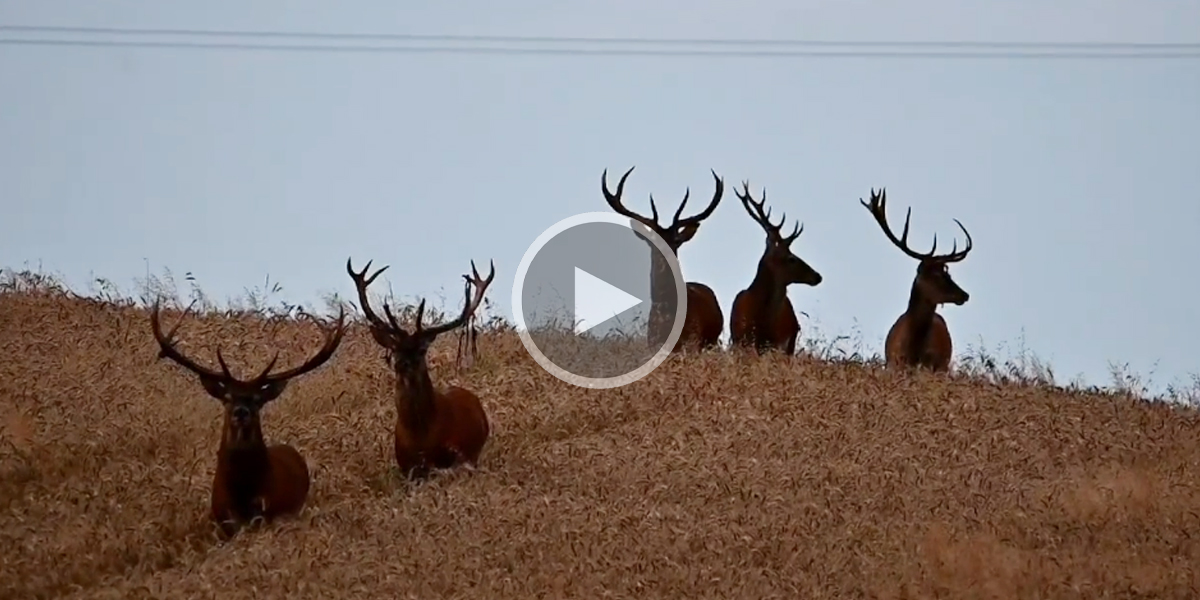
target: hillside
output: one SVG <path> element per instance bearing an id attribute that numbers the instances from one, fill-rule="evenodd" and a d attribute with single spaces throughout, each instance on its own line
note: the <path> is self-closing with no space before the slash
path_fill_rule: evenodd
<path id="1" fill-rule="evenodd" d="M 431 352 L 435 382 L 460 382 L 480 393 L 494 429 L 478 470 L 444 473 L 424 485 L 398 481 L 390 452 L 391 376 L 370 336 L 356 324 L 330 363 L 294 384 L 263 413 L 267 441 L 288 441 L 304 453 L 313 472 L 313 491 L 303 516 L 219 544 L 206 518 L 221 411 L 189 374 L 157 356 L 145 310 L 42 291 L 0 293 L 0 574 L 0 598 L 601 598 L 1196 598 L 1200 582 L 1200 421 L 1194 411 L 1122 397 L 936 376 L 896 374 L 871 365 L 717 354 L 672 359 L 644 380 L 621 389 L 587 392 L 559 381 L 536 367 L 512 332 L 482 335 L 478 364 L 461 374 L 454 371 L 455 337 L 446 335 Z M 319 332 L 295 321 L 209 315 L 191 319 L 180 330 L 181 347 L 209 362 L 219 341 L 236 372 L 260 369 L 276 347 L 290 365 L 319 345 Z M 172 327 L 179 311 L 167 311 L 164 323 Z"/>

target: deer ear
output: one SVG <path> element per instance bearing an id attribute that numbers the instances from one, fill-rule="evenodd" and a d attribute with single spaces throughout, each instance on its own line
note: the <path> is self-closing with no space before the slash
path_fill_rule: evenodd
<path id="1" fill-rule="evenodd" d="M 370 326 L 369 329 L 374 339 L 378 344 L 386 349 L 391 350 L 394 345 L 394 341 L 389 333 L 374 326 Z"/>
<path id="2" fill-rule="evenodd" d="M 639 238 L 649 243 L 649 228 L 642 222 L 636 219 L 630 218 L 629 220 L 631 228 Z"/>
<path id="3" fill-rule="evenodd" d="M 200 380 L 203 387 L 209 395 L 218 400 L 224 402 L 230 400 L 230 394 L 227 386 L 222 381 L 202 376 Z"/>
<path id="4" fill-rule="evenodd" d="M 262 385 L 257 392 L 258 400 L 261 405 L 274 400 L 279 397 L 287 386 L 288 380 L 269 382 Z"/>
<path id="5" fill-rule="evenodd" d="M 698 231 L 700 224 L 698 223 L 688 223 L 681 227 L 679 235 L 680 244 L 681 243 L 689 241 Z"/>

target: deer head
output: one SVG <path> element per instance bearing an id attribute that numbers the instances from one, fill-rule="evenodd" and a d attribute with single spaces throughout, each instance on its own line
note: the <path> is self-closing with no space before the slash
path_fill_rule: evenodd
<path id="1" fill-rule="evenodd" d="M 372 262 L 370 260 L 360 273 L 353 270 L 351 260 L 347 260 L 347 271 L 355 283 L 361 307 L 369 325 L 370 332 L 377 343 L 389 352 L 393 366 L 398 375 L 411 374 L 424 368 L 427 351 L 435 339 L 442 334 L 464 325 L 477 309 L 481 303 L 487 288 L 495 277 L 493 261 L 487 279 L 481 279 L 472 260 L 472 270 L 476 280 L 464 276 L 467 280 L 464 287 L 465 303 L 462 313 L 456 318 L 438 325 L 427 327 L 423 323 L 425 300 L 420 300 L 416 313 L 414 328 L 410 333 L 400 326 L 386 303 L 382 306 L 387 320 L 382 320 L 371 307 L 366 289 L 388 266 L 382 267 L 369 277 L 365 276 Z"/>
<path id="2" fill-rule="evenodd" d="M 198 376 L 201 384 L 209 395 L 222 402 L 225 408 L 225 441 L 235 444 L 256 444 L 262 442 L 259 413 L 264 405 L 280 396 L 291 379 L 318 368 L 334 354 L 344 335 L 344 309 L 340 313 L 333 331 L 326 333 L 325 340 L 320 350 L 304 363 L 294 368 L 271 374 L 279 356 L 278 350 L 264 369 L 252 379 L 239 379 L 232 375 L 219 346 L 215 352 L 220 371 L 203 366 L 183 354 L 175 347 L 174 336 L 195 303 L 189 305 L 174 328 L 167 335 L 163 334 L 159 317 L 159 303 L 156 301 L 151 314 L 151 326 L 153 334 L 160 347 L 158 358 L 168 358 Z M 317 322 L 314 316 L 302 312 L 301 316 Z"/>
<path id="3" fill-rule="evenodd" d="M 897 238 L 888 225 L 886 214 L 886 190 L 881 188 L 878 194 L 872 189 L 869 203 L 860 199 L 861 204 L 868 209 L 888 239 L 908 256 L 919 261 L 913 287 L 913 292 L 935 304 L 951 303 L 959 306 L 968 301 L 969 295 L 952 278 L 948 270 L 948 264 L 963 260 L 974 246 L 970 234 L 958 220 L 953 219 L 966 236 L 966 247 L 960 251 L 955 241 L 949 254 L 936 255 L 937 238 L 935 233 L 932 249 L 927 253 L 917 253 L 908 246 L 907 238 L 909 231 L 911 212 L 911 207 L 908 208 L 901 236 Z"/>
<path id="4" fill-rule="evenodd" d="M 722 198 L 724 190 L 723 180 L 712 170 L 715 183 L 715 192 L 709 205 L 701 212 L 690 217 L 680 218 L 690 195 L 690 187 L 685 190 L 685 195 L 673 217 L 672 223 L 668 226 L 661 226 L 658 222 L 659 216 L 652 193 L 650 197 L 651 216 L 647 217 L 633 212 L 624 206 L 621 198 L 626 180 L 635 168 L 631 167 L 620 179 L 615 194 L 611 192 L 607 186 L 607 169 L 602 173 L 602 191 L 609 206 L 620 215 L 630 218 L 635 225 L 635 231 L 639 225 L 653 231 L 665 241 L 676 254 L 681 245 L 693 238 L 697 232 L 701 222 L 712 214 Z"/>
<path id="5" fill-rule="evenodd" d="M 748 214 L 763 230 L 766 235 L 765 249 L 760 261 L 760 267 L 766 267 L 777 281 L 787 285 L 798 283 L 813 286 L 820 284 L 823 278 L 817 271 L 791 251 L 791 245 L 799 237 L 803 230 L 803 225 L 798 222 L 792 233 L 786 237 L 781 234 L 781 230 L 786 220 L 786 212 L 781 217 L 781 222 L 777 225 L 773 225 L 770 220 L 770 208 L 764 209 L 766 198 L 766 190 L 764 186 L 761 201 L 755 201 L 752 197 L 748 182 L 744 181 L 742 185 L 743 189 L 735 192 Z"/>

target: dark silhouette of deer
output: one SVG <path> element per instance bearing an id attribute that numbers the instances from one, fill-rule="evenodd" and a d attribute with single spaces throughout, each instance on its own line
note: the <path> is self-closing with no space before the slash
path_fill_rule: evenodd
<path id="1" fill-rule="evenodd" d="M 923 367 L 937 372 L 948 371 L 952 355 L 952 342 L 945 320 L 936 310 L 939 304 L 950 303 L 963 306 L 970 296 L 952 279 L 947 264 L 963 260 L 972 248 L 971 236 L 962 223 L 954 219 L 967 238 L 966 247 L 959 252 L 956 241 L 949 254 L 936 255 L 937 239 L 935 234 L 932 249 L 927 253 L 918 253 L 909 248 L 907 240 L 910 225 L 911 207 L 907 211 L 903 230 L 898 240 L 888 225 L 886 214 L 886 191 L 882 188 L 878 195 L 872 188 L 870 202 L 859 200 L 870 212 L 888 239 L 908 256 L 919 261 L 916 275 L 911 288 L 907 309 L 891 327 L 885 341 L 885 356 L 888 367 Z"/>
<path id="2" fill-rule="evenodd" d="M 211 518 L 218 523 L 226 537 L 233 536 L 240 527 L 258 516 L 269 522 L 279 516 L 298 513 L 305 504 L 310 486 L 310 476 L 306 461 L 296 449 L 286 444 L 266 445 L 261 426 L 260 412 L 264 405 L 278 398 L 292 379 L 318 368 L 335 353 L 345 332 L 344 311 L 340 313 L 336 325 L 327 335 L 320 350 L 300 366 L 277 373 L 270 373 L 279 358 L 278 352 L 258 375 L 248 380 L 236 378 L 231 372 L 218 346 L 216 353 L 220 371 L 200 365 L 175 349 L 174 335 L 191 310 L 191 304 L 184 312 L 178 324 L 165 336 L 162 332 L 159 317 L 159 305 L 156 301 L 151 314 L 151 329 L 160 348 L 158 359 L 167 358 L 197 375 L 205 391 L 224 405 L 224 422 L 211 494 Z M 317 321 L 310 315 L 302 313 L 304 317 Z"/>
<path id="3" fill-rule="evenodd" d="M 615 212 L 632 220 L 636 231 L 638 224 L 652 231 L 662 238 L 677 258 L 679 248 L 696 235 L 702 221 L 711 216 L 723 197 L 725 182 L 712 170 L 716 191 L 708 206 L 701 212 L 690 217 L 680 218 L 690 195 L 690 187 L 685 190 L 685 194 L 669 226 L 661 226 L 658 221 L 658 213 L 652 194 L 650 198 L 651 217 L 640 215 L 626 208 L 622 202 L 623 187 L 635 167 L 631 167 L 619 180 L 615 195 L 607 187 L 607 169 L 602 174 L 602 191 L 608 204 Z M 716 347 L 724 327 L 724 317 L 714 291 L 707 285 L 695 282 L 686 282 L 686 313 L 681 334 L 671 352 L 678 352 L 684 349 L 702 349 Z M 638 233 L 651 248 L 651 309 L 648 339 L 654 344 L 660 344 L 667 339 L 675 317 L 667 307 L 672 306 L 676 290 L 669 263 L 652 245 L 647 237 Z"/>
<path id="4" fill-rule="evenodd" d="M 360 272 L 354 272 L 349 258 L 346 267 L 355 284 L 360 304 L 374 340 L 388 352 L 389 361 L 396 377 L 395 399 L 397 418 L 394 430 L 394 448 L 396 461 L 402 473 L 412 479 L 424 478 L 434 469 L 448 469 L 463 463 L 475 465 L 491 431 L 488 419 L 477 395 L 470 390 L 455 385 L 442 390 L 434 387 L 427 367 L 427 350 L 438 336 L 464 325 L 478 307 L 495 275 L 493 262 L 488 278 L 481 280 L 472 260 L 472 271 L 479 284 L 475 286 L 469 278 L 464 288 L 465 302 L 462 313 L 453 320 L 427 327 L 423 324 L 425 300 L 421 300 L 417 309 L 413 331 L 407 331 L 399 325 L 387 304 L 382 305 L 387 321 L 380 318 L 370 305 L 366 288 L 389 267 L 385 266 L 366 278 L 371 262 Z"/>
<path id="5" fill-rule="evenodd" d="M 772 350 L 785 352 L 788 356 L 794 354 L 800 327 L 792 305 L 787 295 L 787 286 L 794 284 L 817 286 L 822 282 L 822 276 L 807 263 L 791 251 L 791 245 L 803 232 L 803 225 L 798 222 L 792 233 L 785 237 L 780 232 L 787 218 L 785 213 L 777 226 L 770 223 L 770 209 L 764 210 L 767 190 L 763 188 L 762 201 L 754 201 L 747 181 L 743 183 L 743 191 L 734 191 L 750 216 L 766 233 L 765 249 L 758 263 L 755 275 L 748 287 L 737 294 L 731 308 L 731 340 L 735 346 L 752 347 L 760 354 Z"/>

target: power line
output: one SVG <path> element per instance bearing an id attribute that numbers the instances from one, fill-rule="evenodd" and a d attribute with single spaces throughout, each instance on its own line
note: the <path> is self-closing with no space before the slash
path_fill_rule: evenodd
<path id="1" fill-rule="evenodd" d="M 764 58 L 849 58 L 1040 59 L 1165 59 L 1200 58 L 1200 51 L 1119 53 L 1110 52 L 944 52 L 779 50 L 775 51 L 683 50 L 584 48 L 523 48 L 476 46 L 384 46 L 352 45 L 299 45 L 202 42 L 32 39 L 0 39 L 0 46 L 40 46 L 110 48 L 213 49 L 258 51 L 352 53 L 435 54 L 595 56 L 657 56 L 661 57 Z"/>
<path id="2" fill-rule="evenodd" d="M 847 47 L 871 48 L 876 47 L 945 48 L 1042 49 L 1175 51 L 1186 50 L 1200 51 L 1200 42 L 1077 42 L 949 41 L 867 41 L 859 40 L 841 41 L 794 39 L 766 40 L 762 39 L 594 37 L 465 35 L 388 33 L 384 34 L 304 31 L 290 32 L 255 30 L 219 30 L 164 28 L 130 28 L 18 25 L 0 25 L 0 31 L 32 33 L 138 36 L 226 37 L 245 38 L 284 38 L 337 41 L 390 41 L 460 43 L 564 44 L 634 45 L 743 46 Z"/>
<path id="3" fill-rule="evenodd" d="M 265 43 L 252 41 L 107 39 L 72 39 L 37 37 L 0 38 L 0 46 L 42 46 L 46 47 L 197 49 L 292 52 L 429 54 L 697 57 L 724 58 L 752 57 L 763 58 L 869 58 L 1046 59 L 1163 59 L 1200 58 L 1200 43 L 1095 43 L 1073 42 L 1047 43 L 1006 42 L 895 42 L 796 40 L 670 39 L 391 34 L 378 34 L 113 28 L 8 25 L 0 27 L 0 32 L 104 35 L 131 37 L 160 36 L 258 38 L 340 41 L 344 43 Z M 396 41 L 421 42 L 416 45 L 347 44 L 346 41 Z M 632 45 L 665 45 L 669 48 L 628 48 Z M 517 47 L 495 44 L 544 44 L 540 47 Z M 718 47 L 714 49 L 670 47 L 684 45 Z M 605 47 L 578 47 L 587 44 L 598 44 Z M 736 45 L 752 46 L 740 49 L 730 47 Z M 447 45 L 449 41 L 463 45 Z"/>

